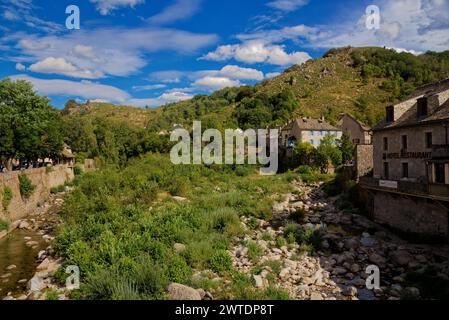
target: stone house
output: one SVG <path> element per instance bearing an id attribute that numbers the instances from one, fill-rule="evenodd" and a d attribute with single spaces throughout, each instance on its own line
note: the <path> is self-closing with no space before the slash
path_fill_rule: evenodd
<path id="1" fill-rule="evenodd" d="M 338 128 L 325 121 L 324 118 L 319 119 L 301 118 L 289 123 L 280 130 L 280 145 L 288 148 L 294 146 L 297 141 L 305 142 L 309 142 L 315 147 L 320 146 L 322 139 L 328 135 L 335 136 L 336 139 L 340 139 L 342 135 L 342 131 Z"/>
<path id="2" fill-rule="evenodd" d="M 355 118 L 355 117 L 349 114 L 342 114 L 339 121 L 337 125 L 341 130 L 349 136 L 351 141 L 356 145 L 368 145 L 372 143 L 372 130 L 371 128 Z"/>
<path id="3" fill-rule="evenodd" d="M 386 118 L 373 128 L 374 162 L 373 177 L 365 177 L 360 180 L 361 186 L 373 194 L 373 200 L 370 205 L 374 219 L 404 231 L 421 234 L 442 236 L 449 240 L 449 79 L 431 85 L 427 85 L 420 88 L 406 100 L 396 105 L 386 107 Z"/>

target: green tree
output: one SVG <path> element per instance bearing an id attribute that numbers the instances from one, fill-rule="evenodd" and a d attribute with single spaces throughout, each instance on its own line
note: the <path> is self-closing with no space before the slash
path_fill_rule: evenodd
<path id="1" fill-rule="evenodd" d="M 344 133 L 339 141 L 339 148 L 342 154 L 342 158 L 343 162 L 346 162 L 352 160 L 354 156 L 355 146 L 350 139 L 350 136 L 346 133 Z"/>
<path id="2" fill-rule="evenodd" d="M 326 171 L 329 162 L 330 160 L 335 167 L 342 165 L 342 152 L 338 147 L 336 143 L 336 137 L 333 135 L 326 135 L 322 140 L 320 145 L 317 149 L 318 157 L 318 163 L 322 171 Z"/>
<path id="3" fill-rule="evenodd" d="M 33 87 L 29 82 L 23 81 L 12 81 L 8 79 L 0 81 L 0 131 L 1 135 L 0 160 L 11 170 L 11 160 L 14 158 L 24 159 L 34 161 L 39 158 L 52 157 L 54 158 L 59 156 L 63 143 L 63 137 L 61 133 L 61 120 L 57 111 L 50 105 L 47 97 L 40 96 L 34 91 Z"/>

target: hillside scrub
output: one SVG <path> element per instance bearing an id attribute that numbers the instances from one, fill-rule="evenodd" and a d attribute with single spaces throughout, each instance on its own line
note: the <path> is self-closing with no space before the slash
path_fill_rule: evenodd
<path id="1" fill-rule="evenodd" d="M 236 174 L 236 168 L 231 166 L 173 166 L 165 156 L 155 154 L 130 161 L 128 166 L 121 170 L 111 167 L 99 171 L 86 173 L 77 178 L 75 190 L 67 196 L 62 212 L 62 217 L 65 222 L 57 237 L 56 248 L 58 253 L 65 258 L 65 264 L 79 266 L 82 275 L 81 290 L 74 293 L 73 297 L 92 299 L 163 299 L 166 286 L 172 281 L 195 286 L 191 278 L 195 270 L 212 270 L 227 279 L 239 279 L 223 291 L 223 296 L 241 299 L 249 295 L 255 295 L 251 281 L 244 280 L 233 270 L 231 258 L 227 252 L 235 236 L 243 234 L 239 217 L 246 216 L 266 219 L 271 216 L 272 201 L 269 197 L 274 193 L 283 193 L 291 191 L 286 176 L 261 177 L 257 175 L 257 168 L 247 169 L 253 173 L 243 176 Z M 170 194 L 173 184 L 185 184 L 184 196 L 189 200 L 180 203 L 173 201 Z M 173 246 L 177 243 L 185 244 L 186 250 L 176 251 Z M 254 248 L 254 258 L 257 259 L 258 249 Z M 276 293 L 266 291 L 272 296 Z"/>

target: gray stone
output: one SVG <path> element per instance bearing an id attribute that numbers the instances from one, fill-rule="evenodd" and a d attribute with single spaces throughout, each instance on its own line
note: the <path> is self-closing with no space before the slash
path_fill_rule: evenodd
<path id="1" fill-rule="evenodd" d="M 6 270 L 10 271 L 11 270 L 15 269 L 18 267 L 15 265 L 11 265 L 7 267 Z"/>
<path id="2" fill-rule="evenodd" d="M 30 225 L 26 220 L 22 220 L 24 221 L 21 221 L 18 227 L 20 229 L 30 229 Z"/>
<path id="3" fill-rule="evenodd" d="M 357 249 L 359 246 L 359 241 L 357 239 L 353 238 L 345 240 L 344 244 L 345 248 L 349 250 L 352 249 Z"/>
<path id="4" fill-rule="evenodd" d="M 179 253 L 185 251 L 186 249 L 186 245 L 180 243 L 176 243 L 175 242 L 174 247 L 175 252 Z"/>
<path id="5" fill-rule="evenodd" d="M 181 284 L 175 283 L 171 283 L 173 284 L 170 284 L 167 290 L 170 298 L 172 300 L 201 300 L 201 297 L 197 290 L 194 289 L 190 287 Z"/>
<path id="6" fill-rule="evenodd" d="M 262 288 L 264 286 L 264 282 L 262 277 L 258 275 L 254 275 L 253 277 L 255 282 L 255 286 L 258 288 Z"/>
<path id="7" fill-rule="evenodd" d="M 371 254 L 369 257 L 369 261 L 373 263 L 378 266 L 384 265 L 386 261 L 385 260 L 383 257 L 377 254 Z"/>
<path id="8" fill-rule="evenodd" d="M 396 265 L 401 266 L 405 266 L 409 264 L 412 260 L 413 259 L 412 257 L 407 251 L 403 250 L 398 250 L 400 251 L 395 251 L 390 254 L 390 258 L 392 262 Z"/>

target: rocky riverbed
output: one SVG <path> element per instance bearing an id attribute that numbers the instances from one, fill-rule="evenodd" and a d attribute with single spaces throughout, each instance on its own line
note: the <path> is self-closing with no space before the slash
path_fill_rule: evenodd
<path id="1" fill-rule="evenodd" d="M 52 194 L 46 202 L 38 207 L 33 214 L 24 219 L 14 222 L 12 230 L 5 238 L 0 241 L 0 299 L 11 300 L 41 299 L 45 298 L 47 292 L 59 289 L 52 283 L 51 276 L 60 266 L 60 261 L 56 259 L 52 258 L 54 234 L 55 228 L 61 222 L 57 214 L 64 201 L 65 192 L 57 194 Z M 66 298 L 61 294 L 60 299 Z"/>
<path id="2" fill-rule="evenodd" d="M 283 196 L 284 200 L 273 205 L 274 218 L 270 221 L 259 220 L 256 228 L 250 227 L 250 222 L 247 218 L 242 224 L 248 232 L 246 236 L 240 239 L 230 252 L 237 270 L 248 274 L 253 273 L 255 286 L 261 289 L 273 284 L 286 290 L 292 299 L 305 300 L 368 300 L 385 299 L 394 300 L 402 298 L 417 299 L 422 298 L 419 288 L 408 286 L 406 281 L 408 273 L 419 271 L 431 266 L 440 279 L 449 279 L 449 247 L 445 246 L 416 245 L 403 240 L 381 226 L 362 216 L 339 211 L 336 204 L 337 198 L 327 198 L 319 184 L 307 185 L 295 183 L 296 193 Z M 306 252 L 297 244 L 284 244 L 280 247 L 277 238 L 286 236 L 286 224 L 290 223 L 288 228 L 292 228 L 290 216 L 299 209 L 306 214 L 296 227 L 303 230 L 310 229 L 318 230 L 322 237 L 322 242 L 319 250 L 311 254 Z M 366 288 L 366 268 L 372 264 L 380 268 L 380 288 L 372 291 Z M 261 255 L 256 259 L 251 259 L 251 248 L 255 243 L 259 249 Z M 273 271 L 273 265 L 278 269 Z"/>

